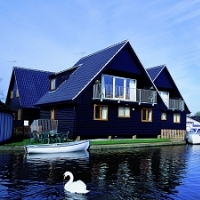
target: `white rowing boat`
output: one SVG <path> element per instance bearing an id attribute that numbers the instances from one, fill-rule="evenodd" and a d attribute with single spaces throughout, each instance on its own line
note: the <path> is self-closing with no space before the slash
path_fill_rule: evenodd
<path id="1" fill-rule="evenodd" d="M 61 159 L 68 160 L 80 160 L 78 159 L 84 160 L 88 160 L 89 158 L 89 152 L 86 150 L 82 151 L 71 152 L 63 153 L 54 153 L 48 154 L 44 153 L 36 154 L 26 154 L 24 155 L 24 159 L 28 162 L 41 161 L 48 161 L 63 160 Z"/>
<path id="2" fill-rule="evenodd" d="M 82 141 L 78 141 L 63 143 L 58 143 L 46 144 L 30 145 L 26 145 L 24 146 L 25 152 L 26 153 L 30 154 L 35 153 L 61 153 L 74 152 L 87 150 L 89 148 L 90 142 L 89 140 L 86 140 Z"/>

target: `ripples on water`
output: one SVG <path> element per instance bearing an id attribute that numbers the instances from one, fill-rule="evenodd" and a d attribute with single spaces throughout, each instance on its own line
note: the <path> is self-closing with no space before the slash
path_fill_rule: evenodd
<path id="1" fill-rule="evenodd" d="M 83 152 L 79 155 L 75 154 L 61 154 L 52 156 L 50 155 L 36 155 L 24 156 L 24 153 L 0 152 L 0 199 L 4 200 L 11 199 L 15 200 L 20 199 L 24 200 L 39 199 L 92 199 L 96 200 L 100 199 L 104 200 L 137 199 L 195 199 L 200 199 L 200 194 L 198 194 L 200 183 L 200 174 L 199 170 L 200 158 L 200 145 L 182 145 L 178 146 L 140 148 L 129 150 L 115 150 L 99 151 Z M 74 174 L 75 180 L 80 179 L 84 181 L 91 193 L 83 195 L 64 192 L 63 173 L 66 171 L 70 171 Z"/>

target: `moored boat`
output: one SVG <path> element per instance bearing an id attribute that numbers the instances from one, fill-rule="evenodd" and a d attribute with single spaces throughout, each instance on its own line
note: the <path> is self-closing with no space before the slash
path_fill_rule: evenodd
<path id="1" fill-rule="evenodd" d="M 200 128 L 191 128 L 191 129 L 186 135 L 186 142 L 190 144 L 200 144 Z"/>
<path id="2" fill-rule="evenodd" d="M 89 140 L 85 140 L 81 141 L 77 141 L 64 143 L 57 143 L 47 144 L 29 145 L 24 145 L 25 153 L 31 154 L 32 153 L 61 153 L 74 152 L 87 150 L 89 148 L 90 142 Z"/>

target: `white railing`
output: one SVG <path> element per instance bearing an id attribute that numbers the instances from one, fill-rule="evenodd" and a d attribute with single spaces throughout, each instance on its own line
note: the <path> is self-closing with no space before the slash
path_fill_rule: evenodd
<path id="1" fill-rule="evenodd" d="M 141 103 L 150 103 L 152 104 L 157 103 L 157 95 L 156 91 L 150 90 L 139 89 L 126 87 L 118 86 L 113 87 L 113 85 L 109 85 L 107 84 L 104 89 L 101 88 L 101 84 L 94 84 L 93 87 L 93 99 L 102 99 L 100 100 L 106 99 L 119 100 L 123 100 Z"/>
<path id="2" fill-rule="evenodd" d="M 58 120 L 42 119 L 37 119 L 39 120 L 34 120 L 31 125 L 30 128 L 31 128 L 31 132 L 36 131 L 40 133 L 43 131 L 48 131 L 55 130 L 57 131 L 58 124 Z"/>
<path id="3" fill-rule="evenodd" d="M 167 108 L 174 110 L 184 110 L 184 101 L 180 99 L 169 99 L 169 107 Z"/>

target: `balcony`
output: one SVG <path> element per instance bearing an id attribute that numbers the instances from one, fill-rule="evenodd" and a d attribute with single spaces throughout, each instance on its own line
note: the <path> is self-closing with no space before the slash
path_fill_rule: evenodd
<path id="1" fill-rule="evenodd" d="M 183 112 L 184 108 L 184 101 L 180 99 L 169 99 L 169 102 L 168 109 L 175 110 L 182 110 Z"/>
<path id="2" fill-rule="evenodd" d="M 109 100 L 120 100 L 132 102 L 138 102 L 138 104 L 142 103 L 146 103 L 153 104 L 157 103 L 157 95 L 156 91 L 150 90 L 139 89 L 127 87 L 125 87 L 114 85 L 116 86 L 110 85 L 104 85 L 104 87 L 103 88 L 101 84 L 94 84 L 93 87 L 93 99 L 100 99 L 102 102 L 104 99 Z"/>

